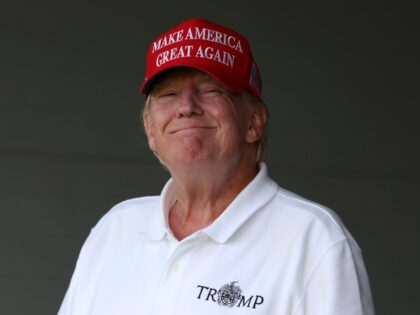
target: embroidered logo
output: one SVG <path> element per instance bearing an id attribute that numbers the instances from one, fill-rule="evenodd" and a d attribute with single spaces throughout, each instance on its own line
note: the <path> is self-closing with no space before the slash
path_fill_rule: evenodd
<path id="1" fill-rule="evenodd" d="M 196 285 L 199 290 L 198 294 L 197 299 L 216 303 L 222 307 L 227 307 L 231 308 L 236 307 L 240 308 L 243 307 L 256 309 L 259 306 L 264 303 L 264 297 L 260 295 L 254 295 L 246 296 L 242 294 L 243 292 L 239 285 L 237 280 L 229 283 L 222 285 L 219 290 L 214 288 L 202 285 Z"/>
<path id="2" fill-rule="evenodd" d="M 233 307 L 240 299 L 242 295 L 242 291 L 240 287 L 236 285 L 237 281 L 229 283 L 224 285 L 218 290 L 217 294 L 218 296 L 217 303 L 222 306 Z"/>

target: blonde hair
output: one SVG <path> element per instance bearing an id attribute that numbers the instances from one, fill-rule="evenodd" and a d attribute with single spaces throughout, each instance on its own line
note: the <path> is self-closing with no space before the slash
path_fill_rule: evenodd
<path id="1" fill-rule="evenodd" d="M 261 109 L 265 112 L 266 120 L 263 127 L 263 131 L 261 137 L 257 142 L 256 159 L 257 163 L 265 161 L 266 156 L 267 152 L 268 130 L 268 124 L 270 113 L 268 107 L 262 99 L 253 95 L 247 90 L 241 92 L 240 95 L 245 105 L 248 106 Z"/>

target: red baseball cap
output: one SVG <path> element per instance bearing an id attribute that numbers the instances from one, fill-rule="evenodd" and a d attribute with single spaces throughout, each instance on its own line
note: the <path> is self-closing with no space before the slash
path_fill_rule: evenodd
<path id="1" fill-rule="evenodd" d="M 194 18 L 183 22 L 159 36 L 150 46 L 147 53 L 146 76 L 140 88 L 142 94 L 147 95 L 150 91 L 155 80 L 167 70 L 179 67 L 189 67 L 197 69 L 206 73 L 218 81 L 231 92 L 238 93 L 248 89 L 254 96 L 261 97 L 261 76 L 257 65 L 254 59 L 247 39 L 233 30 L 201 18 Z"/>

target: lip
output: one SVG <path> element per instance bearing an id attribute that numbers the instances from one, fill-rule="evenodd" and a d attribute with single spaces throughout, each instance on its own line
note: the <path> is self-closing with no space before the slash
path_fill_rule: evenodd
<path id="1" fill-rule="evenodd" d="M 180 132 L 192 130 L 199 129 L 215 129 L 215 127 L 209 126 L 198 126 L 192 125 L 194 126 L 185 126 L 173 129 L 168 133 L 173 134 Z"/>

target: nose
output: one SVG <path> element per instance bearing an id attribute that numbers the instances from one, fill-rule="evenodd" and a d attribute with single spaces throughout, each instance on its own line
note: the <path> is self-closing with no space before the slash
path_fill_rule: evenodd
<path id="1" fill-rule="evenodd" d="M 190 117 L 196 115 L 200 115 L 204 112 L 203 111 L 199 103 L 198 95 L 198 91 L 195 87 L 191 86 L 191 87 L 186 88 L 182 91 L 181 96 L 179 99 L 179 101 L 177 109 L 177 117 L 181 118 L 182 117 Z"/>

